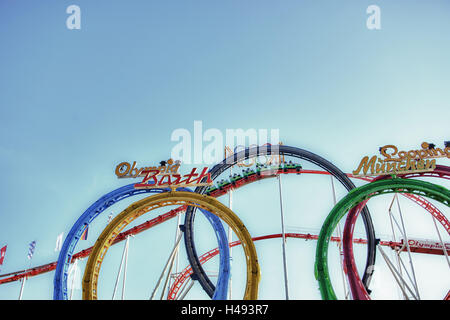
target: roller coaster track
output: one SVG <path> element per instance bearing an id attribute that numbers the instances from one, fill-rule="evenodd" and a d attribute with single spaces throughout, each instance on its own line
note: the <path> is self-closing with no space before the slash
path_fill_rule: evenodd
<path id="1" fill-rule="evenodd" d="M 184 212 L 187 206 L 182 206 L 158 216 L 139 225 L 129 229 L 119 234 L 112 244 L 112 246 L 121 242 L 131 235 L 136 235 L 142 232 L 169 220 Z M 56 269 L 57 261 L 39 266 L 34 267 L 30 269 L 17 271 L 10 273 L 0 275 L 4 279 L 0 279 L 0 285 L 7 283 L 14 282 L 26 277 L 27 278 L 50 272 Z M 71 263 L 78 259 L 84 258 L 90 255 L 93 247 L 90 247 L 73 254 Z M 293 238 L 299 238 L 307 240 L 317 240 L 319 235 L 294 233 L 288 233 L 286 234 Z M 441 249 L 432 249 L 422 250 L 418 248 L 411 248 L 412 252 L 440 255 L 444 255 Z M 380 241 L 380 245 L 386 246 L 393 249 L 396 248 L 403 247 L 403 243 L 390 241 Z M 200 259 L 203 263 L 210 259 L 205 260 L 204 256 L 208 256 L 213 257 L 219 253 L 219 249 L 216 248 L 201 256 Z M 352 239 L 353 243 L 362 244 L 367 244 L 367 239 L 358 238 L 356 239 Z M 230 244 L 230 248 L 240 244 L 240 241 L 235 241 Z M 332 236 L 331 241 L 340 241 L 340 238 Z M 263 240 L 256 236 L 256 240 Z M 275 236 L 263 236 L 268 237 L 275 238 Z M 402 251 L 406 251 L 405 247 Z"/>
<path id="2" fill-rule="evenodd" d="M 177 297 L 186 280 L 191 276 L 193 272 L 192 268 L 188 265 L 185 269 L 178 274 L 169 291 L 167 299 L 170 300 L 176 300 Z M 318 235 L 307 234 L 303 233 L 285 233 L 285 237 L 309 240 L 318 240 Z M 217 247 L 205 253 L 199 257 L 202 264 L 203 264 L 219 254 L 219 248 Z M 384 241 L 380 241 L 379 245 L 390 247 L 391 249 L 400 248 L 405 252 L 407 249 L 402 242 Z M 444 255 L 443 251 L 439 249 L 434 249 L 422 250 L 418 248 L 411 248 L 412 252 L 433 254 L 440 255 Z M 274 234 L 256 237 L 251 238 L 253 241 L 257 241 L 277 238 L 281 238 L 283 234 Z M 352 239 L 352 243 L 363 244 L 367 244 L 367 240 L 362 238 Z M 240 240 L 229 243 L 230 248 L 240 245 Z M 341 238 L 332 236 L 329 241 L 336 242 L 340 242 Z M 450 249 L 448 251 L 450 254 Z"/>
<path id="3" fill-rule="evenodd" d="M 183 206 L 170 211 L 151 220 L 145 222 L 122 233 L 115 239 L 113 244 L 115 244 L 125 240 L 128 235 L 134 235 L 153 227 L 174 217 L 179 213 L 184 212 L 187 207 Z M 51 263 L 31 268 L 32 269 L 22 270 L 0 275 L 0 281 L 0 285 L 6 283 L 16 281 L 26 277 L 27 278 L 55 270 L 57 265 L 57 261 Z M 241 187 L 255 181 L 266 178 L 274 177 L 278 174 L 284 173 L 285 174 L 298 174 L 302 173 L 319 174 L 328 174 L 327 172 L 316 170 L 302 170 L 299 172 L 294 169 L 290 169 L 286 171 L 277 171 L 276 173 L 260 175 L 254 175 L 251 179 L 243 180 L 237 184 L 233 184 L 231 183 L 225 187 L 218 190 L 210 195 L 214 197 L 218 197 L 228 192 L 228 190 Z M 70 263 L 78 259 L 88 257 L 93 247 L 90 247 L 79 252 L 73 255 L 70 260 Z M 135 193 L 140 194 L 144 193 L 144 189 L 140 189 Z M 121 195 L 120 199 L 125 196 Z M 5 279 L 8 276 L 13 276 Z"/>
<path id="4" fill-rule="evenodd" d="M 236 189 L 255 181 L 267 178 L 274 177 L 279 174 L 307 174 L 330 175 L 329 171 L 311 170 L 302 169 L 298 171 L 295 169 L 289 169 L 287 170 L 279 170 L 267 172 L 263 175 L 254 175 L 246 179 L 242 179 L 234 183 L 230 183 L 225 186 L 210 193 L 211 196 L 218 197 L 225 194 L 231 189 Z M 113 245 L 120 242 L 130 235 L 138 234 L 150 228 L 177 216 L 176 215 L 186 210 L 186 206 L 182 206 L 132 228 L 124 232 L 120 233 L 114 241 Z M 1 275 L 0 284 L 12 282 L 44 273 L 52 271 L 56 269 L 57 261 L 51 263 L 23 270 Z M 449 222 L 442 213 L 429 202 L 421 197 L 416 195 L 402 194 L 420 205 L 436 217 L 441 224 L 448 230 Z M 87 257 L 91 252 L 92 246 L 77 253 L 72 256 L 71 262 L 81 258 Z M 399 243 L 388 241 L 381 241 L 380 244 L 388 246 L 393 249 L 403 246 Z M 413 248 L 414 252 L 418 252 L 434 254 L 443 254 L 441 250 L 430 249 L 425 252 L 417 249 Z M 301 237 L 305 239 L 315 240 L 319 239 L 317 235 L 303 234 Z M 371 177 L 354 177 L 350 174 L 346 174 L 352 178 L 357 178 L 369 182 L 375 179 Z M 446 177 L 442 172 L 436 173 L 427 173 L 427 176 L 434 177 Z M 367 240 L 363 239 L 354 239 L 353 242 L 367 244 Z M 331 241 L 340 241 L 332 237 Z"/>
<path id="5" fill-rule="evenodd" d="M 125 240 L 128 235 L 134 235 L 153 227 L 174 217 L 179 213 L 184 212 L 187 207 L 183 206 L 170 211 L 151 220 L 147 221 L 120 234 L 115 240 L 113 244 L 115 244 Z M 0 280 L 0 284 L 16 281 L 26 277 L 30 277 L 55 270 L 57 265 L 57 261 L 51 263 L 31 268 L 31 269 L 17 271 L 0 275 Z M 210 195 L 216 197 L 218 197 L 228 192 L 229 188 L 238 188 L 254 181 L 266 178 L 275 177 L 275 174 L 281 174 L 280 170 L 274 174 L 256 175 L 248 180 L 243 180 L 238 184 L 230 184 L 227 186 L 218 190 Z M 327 174 L 329 173 L 317 170 L 302 170 L 299 172 L 294 169 L 290 169 L 282 172 L 285 174 L 298 174 L 302 173 L 319 174 Z M 71 257 L 70 262 L 71 263 L 77 259 L 88 257 L 92 249 L 92 246 L 75 254 Z M 138 189 L 134 194 L 129 193 L 128 196 L 145 193 L 145 189 Z M 125 196 L 121 193 L 120 198 L 114 201 L 117 201 Z M 5 279 L 8 276 L 13 276 Z"/>
<path id="6" fill-rule="evenodd" d="M 181 206 L 166 213 L 145 222 L 139 225 L 129 229 L 119 234 L 112 244 L 114 245 L 124 240 L 129 236 L 138 234 L 153 227 L 171 219 L 175 217 L 186 209 L 186 206 Z M 26 278 L 38 275 L 44 273 L 52 271 L 56 269 L 57 261 L 25 270 L 18 271 L 11 273 L 0 275 L 0 277 L 4 277 L 11 276 L 7 278 L 0 279 L 0 284 L 2 284 L 17 281 L 21 279 L 26 277 Z M 90 255 L 93 247 L 88 248 L 80 251 L 72 256 L 71 264 L 78 259 L 84 258 Z"/>
<path id="7" fill-rule="evenodd" d="M 267 146 L 248 148 L 242 151 L 235 153 L 214 166 L 209 172 L 211 179 L 216 179 L 219 175 L 239 162 L 258 156 L 275 155 L 292 157 L 307 161 L 321 168 L 329 173 L 349 191 L 355 188 L 355 186 L 348 176 L 333 164 L 327 160 L 309 151 L 294 147 L 282 145 L 272 146 Z M 216 289 L 203 268 L 197 254 L 194 242 L 194 234 L 193 230 L 195 211 L 195 207 L 188 207 L 185 214 L 185 230 L 184 235 L 186 252 L 189 262 L 193 269 L 194 275 L 209 296 L 213 297 Z M 367 250 L 367 256 L 364 274 L 362 280 L 365 287 L 368 287 L 373 271 L 373 267 L 375 263 L 376 247 L 376 239 L 372 221 L 367 207 L 364 207 L 361 214 L 365 229 L 368 241 Z M 208 189 L 204 187 L 197 187 L 194 193 L 205 194 Z"/>
<path id="8" fill-rule="evenodd" d="M 155 193 L 163 193 L 171 190 L 167 188 L 141 189 L 134 188 L 134 184 L 128 184 L 104 195 L 90 206 L 78 219 L 72 227 L 65 239 L 61 249 L 55 271 L 54 284 L 54 292 L 53 296 L 55 300 L 64 300 L 68 298 L 67 289 L 68 270 L 76 245 L 89 224 L 108 208 L 118 202 L 126 198 L 142 194 Z M 212 214 L 206 211 L 202 212 L 215 230 L 215 234 L 218 240 L 219 245 L 223 251 L 223 255 L 221 255 L 221 262 L 224 267 L 219 270 L 220 279 L 218 286 L 228 287 L 229 270 L 226 266 L 231 262 L 225 257 L 229 256 L 228 242 L 226 236 L 223 226 L 219 218 Z M 176 190 L 190 191 L 189 189 L 183 188 L 179 188 Z"/>
<path id="9" fill-rule="evenodd" d="M 229 225 L 243 244 L 246 258 L 247 272 L 247 276 L 246 287 L 244 295 L 244 300 L 256 300 L 258 296 L 258 289 L 260 277 L 260 270 L 255 247 L 246 227 L 235 213 L 215 198 L 192 192 L 182 191 L 171 191 L 157 194 L 156 194 L 133 203 L 114 218 L 101 233 L 96 242 L 86 265 L 83 280 L 83 299 L 88 300 L 93 300 L 97 299 L 98 293 L 97 288 L 99 275 L 102 262 L 112 242 L 123 229 L 130 223 L 142 215 L 147 213 L 152 210 L 167 206 L 184 204 L 182 205 L 194 206 L 215 215 Z"/>
<path id="10" fill-rule="evenodd" d="M 442 203 L 450 208 L 450 191 L 443 187 L 424 181 L 410 179 L 392 178 L 390 179 L 381 179 L 350 191 L 344 198 L 339 201 L 326 218 L 320 233 L 316 249 L 315 275 L 319 283 L 319 288 L 323 299 L 328 300 L 335 300 L 336 296 L 329 277 L 328 264 L 327 260 L 328 256 L 328 240 L 339 221 L 350 209 L 367 200 L 375 196 L 392 193 L 403 193 L 414 194 L 428 197 Z M 352 273 L 357 275 L 354 269 Z"/>
<path id="11" fill-rule="evenodd" d="M 353 254 L 352 242 L 353 232 L 359 212 L 366 204 L 369 200 L 365 200 L 355 207 L 350 210 L 347 216 L 344 228 L 343 237 L 343 246 L 344 264 L 349 272 L 348 273 L 348 279 L 353 299 L 358 300 L 366 300 L 370 299 L 369 294 L 362 284 L 356 269 L 356 263 Z M 448 234 L 450 234 L 450 226 L 449 222 L 443 214 L 431 203 L 419 195 L 405 193 L 404 196 L 415 202 L 430 213 L 444 227 Z M 399 175 L 399 177 L 405 179 L 423 177 L 428 177 L 445 179 L 450 180 L 450 167 L 439 165 L 437 165 L 435 170 L 431 172 L 427 172 L 408 174 Z M 390 176 L 380 176 L 373 179 L 372 183 L 376 181 L 390 179 Z"/>

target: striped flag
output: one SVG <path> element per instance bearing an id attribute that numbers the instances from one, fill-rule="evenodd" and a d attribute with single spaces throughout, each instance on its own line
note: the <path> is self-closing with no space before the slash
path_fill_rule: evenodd
<path id="1" fill-rule="evenodd" d="M 88 238 L 88 228 L 87 226 L 83 233 L 81 237 L 81 240 L 87 240 Z"/>
<path id="2" fill-rule="evenodd" d="M 55 249 L 54 251 L 57 252 L 61 250 L 63 241 L 63 236 L 64 232 L 60 233 L 57 237 Z"/>
<path id="3" fill-rule="evenodd" d="M 3 265 L 4 258 L 6 253 L 7 246 L 6 245 L 0 249 L 0 265 Z"/>
<path id="4" fill-rule="evenodd" d="M 31 260 L 35 250 L 36 245 L 36 241 L 32 241 L 29 245 L 28 255 L 28 259 L 30 259 Z"/>

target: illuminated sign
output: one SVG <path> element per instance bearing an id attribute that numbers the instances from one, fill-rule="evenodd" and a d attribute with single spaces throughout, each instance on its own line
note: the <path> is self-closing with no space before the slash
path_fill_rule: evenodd
<path id="1" fill-rule="evenodd" d="M 441 242 L 431 241 L 433 240 L 414 239 L 408 239 L 408 243 L 411 247 L 427 249 L 439 249 L 443 250 L 443 247 Z M 450 243 L 444 243 L 446 250 L 450 250 Z M 402 244 L 404 242 L 403 238 L 402 240 Z"/>
<path id="2" fill-rule="evenodd" d="M 144 167 L 140 168 L 136 167 L 136 161 L 134 161 L 132 165 L 128 162 L 122 162 L 116 166 L 115 173 L 118 178 L 133 178 L 142 177 L 146 175 L 144 172 L 151 170 L 158 170 L 162 173 L 170 173 L 174 174 L 178 173 L 178 170 L 180 166 L 181 162 L 178 160 L 174 162 L 171 158 L 167 161 L 161 161 L 160 166 Z"/>
<path id="3" fill-rule="evenodd" d="M 355 176 L 372 176 L 379 175 L 402 174 L 408 173 L 433 171 L 436 167 L 436 158 L 450 158 L 450 147 L 447 143 L 445 149 L 438 148 L 433 144 L 423 142 L 421 145 L 421 149 L 405 151 L 399 151 L 397 147 L 393 145 L 387 145 L 380 148 L 381 157 L 373 156 L 369 159 L 368 156 L 363 157 L 357 169 L 351 173 Z"/>
<path id="4" fill-rule="evenodd" d="M 134 189 L 153 188 L 167 188 L 175 189 L 181 187 L 186 187 L 209 186 L 213 184 L 210 174 L 208 171 L 208 167 L 204 167 L 201 172 L 202 173 L 197 173 L 197 168 L 193 168 L 190 173 L 182 176 L 178 173 L 164 172 L 158 169 L 152 170 L 145 170 L 141 173 L 146 175 L 141 182 L 134 185 Z M 205 178 L 206 178 L 206 182 L 202 182 Z"/>
<path id="5" fill-rule="evenodd" d="M 118 178 L 132 178 L 143 177 L 142 181 L 134 185 L 135 189 L 152 188 L 168 188 L 175 189 L 181 187 L 209 186 L 213 184 L 213 182 L 208 171 L 208 167 L 204 167 L 200 173 L 197 173 L 197 168 L 193 168 L 189 174 L 181 175 L 178 172 L 180 165 L 180 161 L 174 161 L 170 158 L 169 160 L 160 162 L 160 166 L 145 167 L 137 168 L 135 160 L 132 165 L 127 162 L 123 162 L 116 166 L 115 174 L 116 174 Z"/>

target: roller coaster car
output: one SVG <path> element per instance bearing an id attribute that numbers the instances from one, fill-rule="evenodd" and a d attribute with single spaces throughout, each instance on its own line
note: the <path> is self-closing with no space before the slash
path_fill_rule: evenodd
<path id="1" fill-rule="evenodd" d="M 213 192 L 219 189 L 214 185 L 213 185 L 211 186 L 210 187 L 206 189 L 206 194 L 209 195 Z"/>
<path id="2" fill-rule="evenodd" d="M 285 171 L 289 170 L 294 169 L 297 171 L 300 171 L 302 167 L 301 166 L 300 164 L 296 164 L 291 161 L 290 161 L 284 165 Z"/>
<path id="3" fill-rule="evenodd" d="M 256 163 L 256 172 L 255 172 L 259 177 L 261 174 L 261 170 L 266 166 L 259 163 Z"/>
<path id="4" fill-rule="evenodd" d="M 285 162 L 283 163 L 283 167 L 285 172 L 289 170 L 290 169 L 295 169 L 295 164 L 292 163 L 292 161 L 288 161 L 290 162 Z"/>
<path id="5" fill-rule="evenodd" d="M 239 174 L 236 173 L 232 176 L 230 176 L 230 181 L 232 184 L 236 184 L 234 183 L 240 180 L 244 178 Z"/>
<path id="6" fill-rule="evenodd" d="M 286 162 L 283 162 L 283 163 L 279 165 L 279 170 L 282 172 L 287 172 L 289 170 L 288 166 Z"/>
<path id="7" fill-rule="evenodd" d="M 271 166 L 264 165 L 262 169 L 260 170 L 260 174 L 265 175 L 275 175 L 280 168 L 282 169 L 282 166 Z"/>
<path id="8" fill-rule="evenodd" d="M 248 168 L 242 171 L 242 175 L 244 179 L 248 179 L 251 176 L 257 173 L 252 169 Z"/>
<path id="9" fill-rule="evenodd" d="M 219 189 L 222 189 L 228 185 L 232 183 L 231 182 L 227 180 L 223 179 L 219 181 L 218 186 Z"/>

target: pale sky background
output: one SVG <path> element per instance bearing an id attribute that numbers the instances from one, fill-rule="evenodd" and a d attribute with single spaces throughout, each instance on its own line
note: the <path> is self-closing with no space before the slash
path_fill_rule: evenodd
<path id="1" fill-rule="evenodd" d="M 0 246 L 9 245 L 0 274 L 28 268 L 28 244 L 35 239 L 37 243 L 32 266 L 55 261 L 59 255 L 54 250 L 56 238 L 61 232 L 67 233 L 78 217 L 101 196 L 131 181 L 118 180 L 114 174 L 115 166 L 124 160 L 150 166 L 169 157 L 175 143 L 169 139 L 176 128 L 184 128 L 192 132 L 194 120 L 202 120 L 204 129 L 278 129 L 283 143 L 312 151 L 332 162 L 345 172 L 351 172 L 363 156 L 376 154 L 380 145 L 393 144 L 404 150 L 417 149 L 423 141 L 433 142 L 440 148 L 450 137 L 448 121 L 450 112 L 450 1 L 378 0 L 315 1 L 287 0 L 281 3 L 267 0 L 229 1 L 153 1 L 96 0 L 47 1 L 0 0 L 0 164 L 3 172 L 0 187 Z M 126 298 L 147 300 L 173 245 L 176 221 L 172 220 L 130 240 Z M 305 176 L 282 177 L 287 226 L 319 231 L 321 224 L 333 206 L 329 177 Z M 247 186 L 233 195 L 233 209 L 254 236 L 280 232 L 279 202 L 276 179 Z M 315 241 L 287 240 L 291 297 L 295 299 L 319 299 L 318 286 L 313 274 Z M 262 274 L 260 297 L 264 299 L 284 299 L 280 239 L 256 243 Z M 441 299 L 449 289 L 449 269 L 444 257 L 414 255 L 425 299 Z M 110 249 L 104 263 L 99 289 L 101 298 L 110 299 L 124 243 Z M 52 299 L 54 271 L 28 280 L 23 299 Z M 374 298 L 399 298 L 392 280 L 378 254 L 376 277 L 373 282 Z M 411 205 L 407 223 L 416 237 L 436 239 L 431 218 Z M 140 197 L 124 201 L 102 214 L 91 226 L 88 241 L 79 241 L 76 252 L 92 245 L 105 226 L 109 212 L 117 214 Z M 386 208 L 393 197 L 374 200 L 371 208 L 378 235 L 389 235 L 389 222 L 386 218 Z M 244 289 L 242 251 L 233 249 L 233 297 L 240 298 Z M 210 228 L 200 216 L 196 221 L 199 255 L 217 245 Z M 68 30 L 66 8 L 73 3 L 81 8 L 81 30 Z M 381 30 L 368 30 L 366 8 L 374 3 L 381 8 Z M 20 282 L 0 285 L 0 299 L 18 299 Z M 197 283 L 186 298 L 207 299 Z M 337 265 L 331 273 L 336 287 L 342 283 Z M 187 266 L 183 244 L 180 248 L 180 269 Z M 218 261 L 212 261 L 205 269 L 217 273 Z M 346 194 L 343 188 L 338 186 L 338 200 Z M 135 223 L 149 220 L 155 214 L 148 214 Z M 359 262 L 363 263 L 365 249 L 361 247 Z M 75 290 L 74 299 L 81 298 L 81 290 Z M 438 163 L 449 165 L 449 159 L 441 159 Z M 448 188 L 448 182 L 432 180 Z M 407 200 L 401 204 L 410 208 Z"/>

